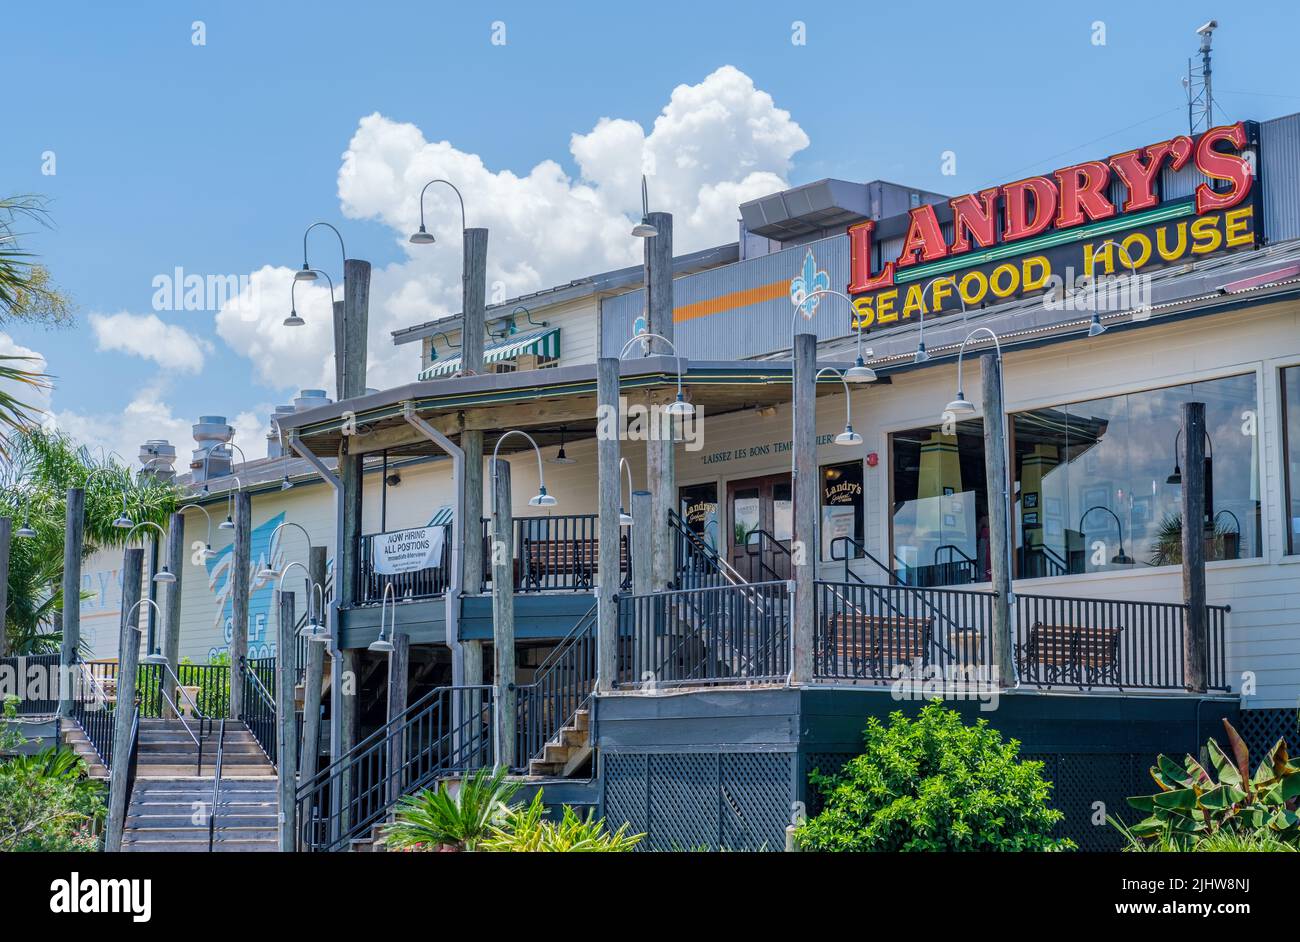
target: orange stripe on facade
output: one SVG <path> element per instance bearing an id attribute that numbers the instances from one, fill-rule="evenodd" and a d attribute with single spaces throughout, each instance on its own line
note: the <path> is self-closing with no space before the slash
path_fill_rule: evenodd
<path id="1" fill-rule="evenodd" d="M 738 291 L 674 308 L 673 318 L 674 322 L 681 322 L 781 298 L 788 297 L 790 289 L 788 279 L 757 287 Z"/>

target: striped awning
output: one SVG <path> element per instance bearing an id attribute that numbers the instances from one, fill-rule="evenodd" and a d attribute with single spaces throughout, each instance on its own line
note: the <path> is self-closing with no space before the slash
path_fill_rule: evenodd
<path id="1" fill-rule="evenodd" d="M 452 523 L 454 518 L 453 508 L 449 505 L 444 505 L 437 510 L 427 525 L 430 527 L 444 525 Z"/>
<path id="2" fill-rule="evenodd" d="M 522 355 L 556 357 L 560 356 L 560 327 L 551 327 L 509 336 L 484 347 L 484 363 L 495 363 L 514 359 Z M 419 380 L 454 374 L 461 369 L 462 357 L 458 354 L 435 362 L 419 373 Z"/>

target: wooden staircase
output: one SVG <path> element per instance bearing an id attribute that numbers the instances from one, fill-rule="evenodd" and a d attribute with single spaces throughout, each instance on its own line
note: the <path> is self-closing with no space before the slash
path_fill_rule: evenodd
<path id="1" fill-rule="evenodd" d="M 68 718 L 63 718 L 60 722 L 60 740 L 65 747 L 69 748 L 85 762 L 89 778 L 107 782 L 110 772 L 104 765 L 98 753 L 78 723 Z"/>
<path id="2" fill-rule="evenodd" d="M 212 777 L 137 778 L 126 817 L 122 852 L 207 852 L 209 848 L 208 814 L 212 811 Z M 277 784 L 274 778 L 229 778 L 223 773 L 217 805 L 212 850 L 216 852 L 273 852 L 278 850 L 278 830 Z"/>
<path id="3" fill-rule="evenodd" d="M 580 709 L 573 716 L 544 746 L 540 754 L 529 761 L 529 775 L 536 777 L 571 777 L 590 759 L 593 749 L 590 734 L 590 713 L 588 709 Z"/>

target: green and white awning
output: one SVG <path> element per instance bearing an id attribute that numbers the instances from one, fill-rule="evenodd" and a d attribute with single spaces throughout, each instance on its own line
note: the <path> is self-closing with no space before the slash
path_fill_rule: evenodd
<path id="1" fill-rule="evenodd" d="M 453 508 L 449 505 L 444 505 L 438 509 L 428 523 L 429 527 L 439 526 L 452 523 L 454 519 L 454 513 Z"/>
<path id="2" fill-rule="evenodd" d="M 532 355 L 558 358 L 560 354 L 560 327 L 550 327 L 510 336 L 485 346 L 484 353 L 484 364 L 511 360 L 523 355 Z M 435 362 L 420 372 L 419 379 L 424 380 L 456 373 L 461 367 L 462 357 L 458 354 Z"/>

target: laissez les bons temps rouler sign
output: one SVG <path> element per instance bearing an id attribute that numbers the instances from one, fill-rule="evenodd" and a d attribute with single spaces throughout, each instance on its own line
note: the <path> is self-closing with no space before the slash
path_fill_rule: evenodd
<path id="1" fill-rule="evenodd" d="M 947 314 L 1028 294 L 1046 291 L 1061 283 L 1073 288 L 1080 277 L 1122 274 L 1256 245 L 1262 232 L 1260 189 L 1257 177 L 1258 125 L 1250 121 L 1210 129 L 1196 138 L 1181 136 L 1122 153 L 950 199 L 946 205 L 924 204 L 911 209 L 900 253 L 893 260 L 873 259 L 874 220 L 849 227 L 851 274 L 847 291 L 854 299 L 856 327 L 885 326 L 922 315 Z M 1177 171 L 1191 163 L 1204 178 L 1189 196 L 1166 200 L 1160 180 L 1165 169 Z"/>

